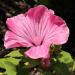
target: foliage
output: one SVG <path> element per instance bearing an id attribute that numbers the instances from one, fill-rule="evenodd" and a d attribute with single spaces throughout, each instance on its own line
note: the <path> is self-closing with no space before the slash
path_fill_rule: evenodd
<path id="1" fill-rule="evenodd" d="M 34 67 L 35 69 L 38 65 L 38 67 L 40 70 L 37 71 L 39 71 L 44 75 L 73 75 L 73 74 L 75 70 L 75 62 L 71 56 L 70 53 L 66 52 L 62 50 L 60 51 L 62 52 L 58 53 L 56 57 L 53 57 L 49 68 L 47 69 L 43 69 L 40 67 L 39 66 L 41 66 L 39 62 L 39 60 L 33 60 L 26 57 L 22 57 L 24 56 L 20 53 L 20 49 L 16 49 L 18 50 L 13 51 L 5 56 L 5 57 L 0 59 L 0 68 L 2 68 L 6 70 L 2 73 L 5 75 L 18 75 L 16 74 L 21 75 L 21 74 L 24 75 L 29 75 L 29 74 Z"/>

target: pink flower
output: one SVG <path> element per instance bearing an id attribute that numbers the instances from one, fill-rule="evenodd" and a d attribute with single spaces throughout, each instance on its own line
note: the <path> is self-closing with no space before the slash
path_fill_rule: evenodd
<path id="1" fill-rule="evenodd" d="M 4 44 L 5 48 L 23 47 L 31 47 L 30 49 L 25 52 L 25 56 L 26 55 L 31 58 L 33 59 L 44 58 L 48 58 L 49 56 L 49 48 L 51 44 L 60 45 L 66 43 L 68 39 L 69 34 L 69 30 L 64 20 L 54 14 L 54 11 L 50 9 L 48 11 L 48 8 L 43 5 L 38 5 L 40 6 L 37 6 L 28 10 L 29 11 L 24 14 L 20 14 L 11 18 L 8 18 L 6 22 L 9 30 L 8 29 L 5 35 Z"/>

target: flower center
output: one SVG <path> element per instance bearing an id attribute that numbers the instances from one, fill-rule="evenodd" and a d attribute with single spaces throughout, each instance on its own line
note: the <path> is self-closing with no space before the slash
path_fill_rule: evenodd
<path id="1" fill-rule="evenodd" d="M 42 38 L 37 36 L 33 39 L 33 45 L 37 46 L 42 44 Z"/>

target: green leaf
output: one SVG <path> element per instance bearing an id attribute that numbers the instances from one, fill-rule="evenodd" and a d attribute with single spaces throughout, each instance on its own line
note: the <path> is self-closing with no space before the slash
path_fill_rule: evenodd
<path id="1" fill-rule="evenodd" d="M 57 59 L 61 62 L 67 64 L 68 64 L 72 62 L 73 62 L 72 56 L 70 55 L 71 54 L 65 51 L 61 51 L 58 56 Z"/>
<path id="2" fill-rule="evenodd" d="M 65 51 L 61 51 L 56 59 L 57 60 L 62 63 L 66 64 L 70 71 L 72 71 L 73 67 L 74 60 L 73 60 L 71 55 L 69 55 L 71 54 Z"/>
<path id="3" fill-rule="evenodd" d="M 7 60 L 5 59 L 0 59 L 0 67 L 5 69 L 6 70 L 6 74 L 9 75 L 16 75 L 16 65 L 11 62 L 9 58 L 9 62 L 7 58 Z M 12 61 L 13 61 L 13 60 L 12 59 Z"/>
<path id="4" fill-rule="evenodd" d="M 18 59 L 10 57 L 8 58 L 1 58 L 0 61 L 0 67 L 3 67 L 3 62 L 7 61 L 13 63 L 14 65 L 18 65 L 20 60 L 22 59 Z"/>
<path id="5" fill-rule="evenodd" d="M 0 75 L 3 75 L 3 73 L 0 73 Z"/>
<path id="6" fill-rule="evenodd" d="M 2 63 L 4 63 L 4 66 L 6 70 L 6 74 L 9 75 L 16 75 L 17 71 L 16 73 L 16 67 L 13 63 L 6 61 Z"/>
<path id="7" fill-rule="evenodd" d="M 3 64 L 4 61 L 0 60 L 0 68 L 5 68 Z"/>
<path id="8" fill-rule="evenodd" d="M 73 71 L 75 71 L 75 60 L 73 66 Z"/>
<path id="9" fill-rule="evenodd" d="M 13 51 L 6 55 L 6 56 L 15 57 L 22 57 L 23 55 L 18 51 L 20 50 L 16 50 L 14 51 Z"/>
<path id="10" fill-rule="evenodd" d="M 1 58 L 0 61 L 0 67 L 5 69 L 6 70 L 6 74 L 9 75 L 16 75 L 16 66 L 19 64 L 20 60 L 21 59 L 17 59 L 10 57 L 8 58 Z"/>
<path id="11" fill-rule="evenodd" d="M 71 54 L 65 51 L 61 51 L 56 58 L 57 62 L 58 60 L 59 62 L 64 64 L 68 67 L 69 71 L 72 71 L 73 69 L 74 60 L 73 59 L 71 55 L 69 55 Z M 64 65 L 64 67 L 65 67 L 65 66 Z"/>
<path id="12" fill-rule="evenodd" d="M 0 73 L 0 75 L 4 75 L 4 73 Z"/>

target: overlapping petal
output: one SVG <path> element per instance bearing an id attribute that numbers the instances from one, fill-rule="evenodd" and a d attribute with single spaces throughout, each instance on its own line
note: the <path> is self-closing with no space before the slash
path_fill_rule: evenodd
<path id="1" fill-rule="evenodd" d="M 30 22 L 29 18 L 24 16 L 24 14 L 20 14 L 20 15 L 15 16 L 11 18 L 8 18 L 6 22 L 9 29 L 11 31 L 17 35 L 21 36 L 19 37 L 27 38 L 29 41 L 32 40 L 31 34 L 32 34 L 31 26 L 33 25 L 31 21 Z"/>
<path id="2" fill-rule="evenodd" d="M 7 31 L 5 37 L 4 41 L 4 45 L 6 48 L 10 48 L 21 47 L 29 47 L 33 46 L 30 42 L 23 38 L 10 31 Z"/>
<path id="3" fill-rule="evenodd" d="M 51 43 L 57 45 L 63 44 L 67 42 L 69 35 L 69 29 L 66 24 L 64 20 L 59 17 L 55 15 L 51 15 L 50 20 L 50 22 L 48 19 L 47 25 L 45 29 L 43 32 L 47 31 L 46 32 L 46 34 L 44 38 L 44 43 L 49 43 L 47 44 Z M 48 29 L 47 27 L 48 25 L 49 27 Z"/>
<path id="4" fill-rule="evenodd" d="M 44 58 L 48 58 L 49 56 L 49 46 L 45 45 L 39 45 L 41 46 L 36 46 L 32 47 L 27 51 L 25 53 L 27 56 L 33 59 Z"/>

